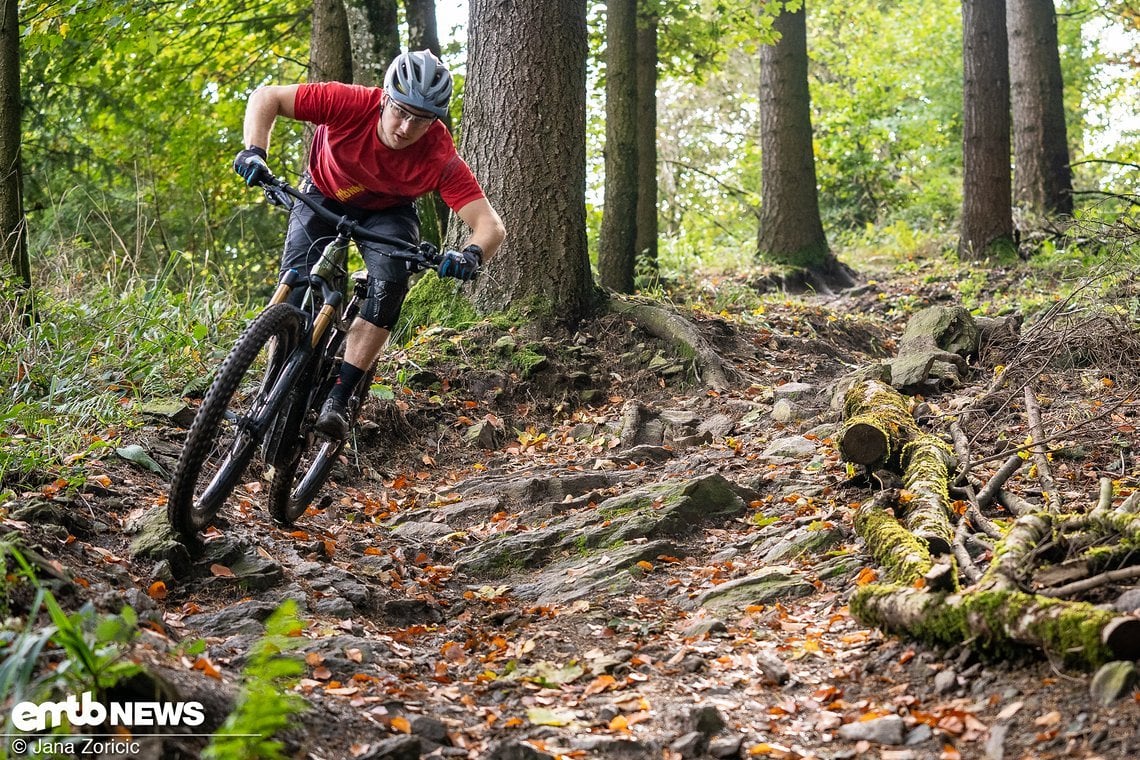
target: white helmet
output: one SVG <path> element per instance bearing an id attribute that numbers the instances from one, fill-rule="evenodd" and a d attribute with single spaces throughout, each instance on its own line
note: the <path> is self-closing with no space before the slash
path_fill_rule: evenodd
<path id="1" fill-rule="evenodd" d="M 453 86 L 451 74 L 441 61 L 428 50 L 402 53 L 393 60 L 386 72 L 384 86 L 388 96 L 405 105 L 432 113 L 439 118 L 447 115 L 449 101 Z"/>

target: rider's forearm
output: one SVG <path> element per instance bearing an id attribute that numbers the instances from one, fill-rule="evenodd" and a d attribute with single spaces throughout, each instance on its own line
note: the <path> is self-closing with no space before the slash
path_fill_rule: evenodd
<path id="1" fill-rule="evenodd" d="M 245 115 L 243 130 L 244 144 L 248 147 L 253 146 L 268 149 L 271 131 L 278 112 L 275 100 L 266 88 L 259 88 L 249 98 Z"/>
<path id="2" fill-rule="evenodd" d="M 480 199 L 459 210 L 458 214 L 471 229 L 471 235 L 463 242 L 464 247 L 471 244 L 479 246 L 483 253 L 482 257 L 484 264 L 493 257 L 505 238 L 505 228 L 501 219 L 485 199 Z"/>
<path id="3" fill-rule="evenodd" d="M 291 86 L 264 86 L 255 90 L 248 100 L 243 129 L 244 145 L 255 146 L 268 150 L 271 131 L 276 117 L 280 115 L 292 118 L 297 85 Z"/>

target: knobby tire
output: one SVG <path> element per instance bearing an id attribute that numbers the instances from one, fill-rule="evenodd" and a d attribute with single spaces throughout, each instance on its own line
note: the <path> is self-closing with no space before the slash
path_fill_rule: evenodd
<path id="1" fill-rule="evenodd" d="M 249 326 L 226 358 L 206 395 L 189 432 L 175 471 L 167 506 L 170 523 L 184 540 L 195 541 L 196 534 L 212 521 L 237 484 L 257 449 L 268 427 L 264 412 L 268 391 L 275 383 L 302 334 L 302 312 L 287 304 L 278 304 L 265 309 Z M 265 353 L 265 367 L 257 365 L 256 360 Z"/>

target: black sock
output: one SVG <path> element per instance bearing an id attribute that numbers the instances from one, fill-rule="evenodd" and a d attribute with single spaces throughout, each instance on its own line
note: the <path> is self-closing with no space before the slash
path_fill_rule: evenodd
<path id="1" fill-rule="evenodd" d="M 330 393 L 330 398 L 335 398 L 346 404 L 352 392 L 365 374 L 365 370 L 344 362 L 341 366 L 340 373 L 336 383 Z"/>

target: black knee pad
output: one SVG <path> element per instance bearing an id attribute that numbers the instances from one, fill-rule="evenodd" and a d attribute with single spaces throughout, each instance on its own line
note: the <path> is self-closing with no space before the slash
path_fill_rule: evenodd
<path id="1" fill-rule="evenodd" d="M 378 280 L 370 278 L 368 295 L 362 303 L 358 316 L 371 324 L 384 329 L 390 330 L 396 325 L 407 290 L 406 283 Z"/>

